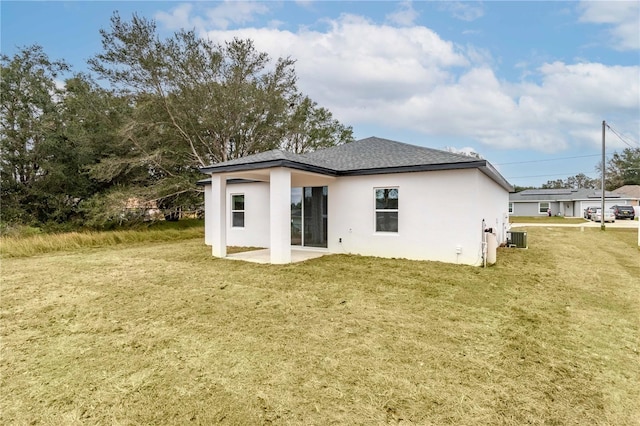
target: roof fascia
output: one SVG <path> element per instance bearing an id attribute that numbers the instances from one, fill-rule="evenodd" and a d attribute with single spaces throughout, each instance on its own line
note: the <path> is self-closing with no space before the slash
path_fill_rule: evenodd
<path id="1" fill-rule="evenodd" d="M 486 162 L 484 161 L 472 161 L 474 162 L 460 163 L 449 163 L 425 165 L 403 166 L 378 168 L 360 169 L 341 171 L 337 172 L 339 176 L 347 176 L 368 175 L 379 174 L 402 173 L 427 171 L 450 170 L 458 169 L 481 168 Z"/>
<path id="2" fill-rule="evenodd" d="M 480 171 L 491 179 L 495 181 L 497 184 L 510 193 L 515 193 L 515 189 L 488 161 L 484 161 L 484 166 L 479 167 Z"/>
<path id="3" fill-rule="evenodd" d="M 226 184 L 229 185 L 248 183 L 258 183 L 262 181 L 248 179 L 236 178 L 226 179 Z M 210 185 L 211 183 L 211 179 L 209 176 L 208 178 L 202 179 L 196 182 L 197 187 L 198 186 L 203 186 Z"/>
<path id="4" fill-rule="evenodd" d="M 273 160 L 251 163 L 222 166 L 204 167 L 199 169 L 202 173 L 209 174 L 256 170 L 270 168 L 283 167 L 332 176 L 337 176 L 338 173 L 334 170 L 313 165 L 300 163 L 284 159 L 276 159 L 278 160 Z"/>
<path id="5" fill-rule="evenodd" d="M 322 167 L 292 161 L 284 159 L 273 160 L 251 163 L 222 166 L 203 167 L 199 170 L 205 174 L 224 173 L 282 167 L 311 172 L 331 176 L 354 176 L 384 174 L 447 170 L 466 169 L 471 169 L 476 168 L 493 180 L 499 185 L 508 191 L 513 192 L 514 188 L 485 160 L 472 161 L 466 162 L 390 167 L 338 171 Z"/>

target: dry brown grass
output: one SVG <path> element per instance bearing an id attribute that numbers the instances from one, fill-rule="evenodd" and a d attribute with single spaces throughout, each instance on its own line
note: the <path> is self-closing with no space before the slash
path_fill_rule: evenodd
<path id="1" fill-rule="evenodd" d="M 126 230 L 72 232 L 57 234 L 44 234 L 38 233 L 31 235 L 6 236 L 0 237 L 0 257 L 24 257 L 55 252 L 75 250 L 86 248 L 104 247 L 125 244 L 157 242 L 162 241 L 174 241 L 204 237 L 204 231 L 202 226 L 192 226 L 199 223 L 195 221 L 185 223 L 187 227 L 179 228 L 157 227 L 149 229 L 137 230 L 132 229 Z M 169 226 L 175 223 L 168 223 Z"/>
<path id="2" fill-rule="evenodd" d="M 639 339 L 640 319 L 640 257 L 635 230 L 529 229 L 529 250 L 502 249 L 496 266 L 486 269 L 436 263 L 337 255 L 280 267 L 214 259 L 200 240 L 128 245 L 2 260 L 1 317 L 2 334 L 0 424 L 18 424 L 317 424 L 566 424 L 639 425 L 640 375 Z"/>

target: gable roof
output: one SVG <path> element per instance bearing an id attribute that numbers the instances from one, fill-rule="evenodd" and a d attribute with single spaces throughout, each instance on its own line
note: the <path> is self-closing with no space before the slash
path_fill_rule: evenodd
<path id="1" fill-rule="evenodd" d="M 509 196 L 509 202 L 526 202 L 549 201 L 566 201 L 589 200 L 594 200 L 601 199 L 602 195 L 601 190 L 589 189 L 583 189 L 560 188 L 558 189 L 530 189 L 515 193 L 511 193 Z M 605 198 L 617 199 L 621 196 L 605 190 Z"/>
<path id="2" fill-rule="evenodd" d="M 215 164 L 200 169 L 204 173 L 219 173 L 251 170 L 274 167 L 285 167 L 335 176 L 378 174 L 438 170 L 477 168 L 507 190 L 512 191 L 512 186 L 485 160 L 448 152 L 375 137 L 371 137 L 305 154 L 298 154 L 277 150 L 273 150 Z"/>

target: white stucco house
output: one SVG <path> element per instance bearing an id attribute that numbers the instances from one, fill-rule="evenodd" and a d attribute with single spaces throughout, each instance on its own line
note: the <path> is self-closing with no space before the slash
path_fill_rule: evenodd
<path id="1" fill-rule="evenodd" d="M 478 265 L 482 265 L 486 238 L 490 231 L 498 244 L 506 241 L 509 193 L 514 188 L 485 160 L 379 138 L 373 137 L 307 154 L 297 154 L 274 150 L 216 164 L 201 169 L 211 177 L 200 181 L 205 191 L 205 242 L 211 245 L 213 256 L 226 257 L 226 246 L 249 246 L 269 248 L 271 264 L 291 263 L 291 249 L 321 250 L 330 253 L 343 253 Z"/>

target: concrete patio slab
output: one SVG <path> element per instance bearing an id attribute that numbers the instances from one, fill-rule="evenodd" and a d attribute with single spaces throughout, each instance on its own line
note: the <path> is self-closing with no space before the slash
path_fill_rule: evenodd
<path id="1" fill-rule="evenodd" d="M 259 250 L 255 250 L 231 254 L 228 254 L 226 258 L 233 260 L 239 260 L 256 263 L 269 264 L 270 262 L 271 254 L 269 249 L 263 249 Z M 291 249 L 291 263 L 300 262 L 330 254 L 330 253 L 326 251 L 306 249 Z"/>

